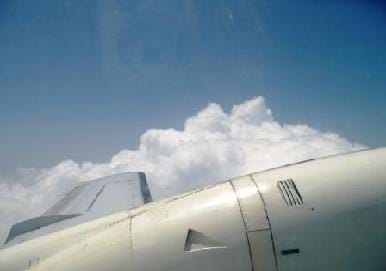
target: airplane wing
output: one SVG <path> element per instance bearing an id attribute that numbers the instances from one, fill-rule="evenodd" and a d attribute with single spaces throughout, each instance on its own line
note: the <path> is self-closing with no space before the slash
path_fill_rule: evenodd
<path id="1" fill-rule="evenodd" d="M 82 223 L 108 215 L 117 212 L 134 208 L 152 201 L 152 197 L 148 187 L 145 174 L 141 172 L 133 172 L 131 173 L 123 173 L 86 182 L 83 182 L 66 194 L 54 205 L 39 217 L 27 220 L 13 225 L 6 240 L 5 244 L 10 245 L 32 239 L 59 230 Z"/>

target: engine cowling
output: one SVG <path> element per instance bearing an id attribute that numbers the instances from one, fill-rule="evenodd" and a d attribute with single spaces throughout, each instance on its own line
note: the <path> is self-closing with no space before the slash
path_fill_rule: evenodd
<path id="1" fill-rule="evenodd" d="M 338 270 L 342 271 L 363 270 L 386 270 L 386 228 L 386 148 L 306 162 L 245 176 L 208 187 L 105 217 L 28 241 L 0 251 L 0 269 L 8 271 L 33 270 L 46 271 L 50 270 L 63 271 L 73 270 L 84 271 L 146 271 L 165 270 L 258 271 Z"/>

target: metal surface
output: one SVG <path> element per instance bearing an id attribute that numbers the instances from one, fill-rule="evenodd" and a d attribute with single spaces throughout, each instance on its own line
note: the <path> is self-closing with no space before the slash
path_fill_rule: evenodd
<path id="1" fill-rule="evenodd" d="M 130 271 L 129 266 L 132 261 L 130 258 L 130 224 L 129 213 L 126 211 L 92 221 L 51 234 L 4 249 L 0 251 L 0 271 L 14 271 L 29 270 L 33 268 L 34 271 L 47 271 L 51 270 L 60 271 L 76 270 L 83 271 L 108 270 L 121 271 Z"/>
<path id="2" fill-rule="evenodd" d="M 386 246 L 386 148 L 360 152 L 297 164 L 254 174 L 159 201 L 85 222 L 73 223 L 82 216 L 65 220 L 21 235 L 20 241 L 0 250 L 0 270 L 11 271 L 66 271 L 70 270 L 85 271 L 175 271 L 179 270 L 242 271 L 323 271 L 328 270 L 351 271 L 362 270 L 371 271 L 386 270 L 385 252 Z M 103 208 L 99 204 L 108 185 L 95 191 L 94 199 L 81 206 Z M 59 223 L 55 230 L 45 230 Z M 129 202 L 136 202 L 131 197 Z"/>
<path id="3" fill-rule="evenodd" d="M 257 185 L 254 182 L 250 176 L 244 176 L 231 181 L 238 199 L 245 223 L 246 229 L 248 231 L 254 231 L 269 230 L 270 228 L 263 202 L 260 197 Z"/>
<path id="4" fill-rule="evenodd" d="M 316 270 L 386 270 L 386 262 L 385 258 L 386 244 L 386 148 L 377 150 L 365 151 L 323 159 L 255 174 L 253 176 L 264 199 L 271 224 L 278 262 L 279 271 Z M 303 205 L 291 206 L 284 201 L 276 182 L 288 179 L 294 180 L 303 200 Z"/>
<path id="5" fill-rule="evenodd" d="M 276 259 L 270 226 L 270 223 L 266 213 L 265 207 L 257 186 L 250 175 L 238 178 L 231 181 L 233 187 L 238 199 L 242 216 L 243 216 L 248 243 L 254 271 L 276 271 Z"/>
<path id="6" fill-rule="evenodd" d="M 45 235 L 103 217 L 117 212 L 134 208 L 152 201 L 151 193 L 148 187 L 144 173 L 140 172 L 133 172 L 131 173 L 124 173 L 106 177 L 82 183 L 67 193 L 55 204 L 41 216 L 17 224 L 13 227 L 7 240 L 7 246 L 21 243 L 27 240 L 31 240 Z"/>
<path id="7" fill-rule="evenodd" d="M 61 215 L 43 216 L 27 220 L 17 224 L 13 225 L 5 242 L 6 245 L 10 240 L 11 240 L 18 236 L 23 234 L 29 232 L 39 229 L 43 227 L 46 227 L 55 223 L 58 223 L 64 220 L 73 218 L 79 216 L 78 214 L 73 214 L 75 215 Z"/>
<path id="8" fill-rule="evenodd" d="M 154 206 L 140 208 L 133 212 L 132 227 L 134 270 L 148 271 L 153 270 L 166 270 L 170 271 L 185 270 L 232 271 L 236 270 L 243 271 L 251 271 L 251 262 L 243 223 L 237 199 L 230 183 L 225 183 L 210 188 L 201 190 L 190 194 L 177 197 Z M 194 242 L 192 250 L 192 244 L 188 244 L 188 249 L 186 242 Z M 188 237 L 193 232 L 194 236 Z"/>
<path id="9" fill-rule="evenodd" d="M 66 194 L 52 207 L 48 211 L 43 214 L 45 215 L 88 214 L 95 218 L 110 214 L 116 212 L 133 208 L 152 201 L 151 195 L 148 187 L 144 173 L 140 172 L 134 172 L 130 173 L 123 173 L 97 179 L 92 181 L 84 182 Z"/>
<path id="10" fill-rule="evenodd" d="M 266 230 L 264 231 L 247 232 L 248 238 L 252 255 L 253 267 L 253 271 L 275 271 L 277 270 L 276 266 L 276 262 L 275 255 L 273 252 L 274 249 L 271 237 L 271 230 Z"/>

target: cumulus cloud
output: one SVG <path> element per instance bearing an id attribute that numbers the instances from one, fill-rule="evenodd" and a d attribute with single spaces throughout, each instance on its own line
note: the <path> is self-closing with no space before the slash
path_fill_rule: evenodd
<path id="1" fill-rule="evenodd" d="M 11 225 L 21 220 L 39 215 L 53 204 L 64 193 L 79 182 L 126 171 L 142 171 L 146 172 L 153 194 L 158 198 L 191 189 L 225 179 L 307 159 L 362 149 L 366 146 L 352 143 L 335 133 L 319 131 L 303 124 L 293 125 L 281 124 L 274 120 L 271 110 L 267 107 L 263 97 L 256 97 L 233 107 L 229 113 L 223 111 L 219 104 L 212 103 L 195 115 L 185 120 L 184 130 L 166 129 L 150 129 L 141 136 L 139 148 L 135 150 L 124 150 L 113 156 L 109 162 L 101 163 L 84 162 L 79 164 L 68 159 L 49 169 L 19 169 L 14 176 L 6 180 L 0 180 L 0 240 L 4 238 Z"/>

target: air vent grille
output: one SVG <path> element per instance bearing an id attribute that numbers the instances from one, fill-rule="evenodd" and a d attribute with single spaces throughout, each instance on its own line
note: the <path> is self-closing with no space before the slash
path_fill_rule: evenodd
<path id="1" fill-rule="evenodd" d="M 303 199 L 295 183 L 292 179 L 288 179 L 284 180 L 278 181 L 277 185 L 280 192 L 283 197 L 283 198 L 287 205 L 292 206 L 298 206 L 303 205 Z"/>

